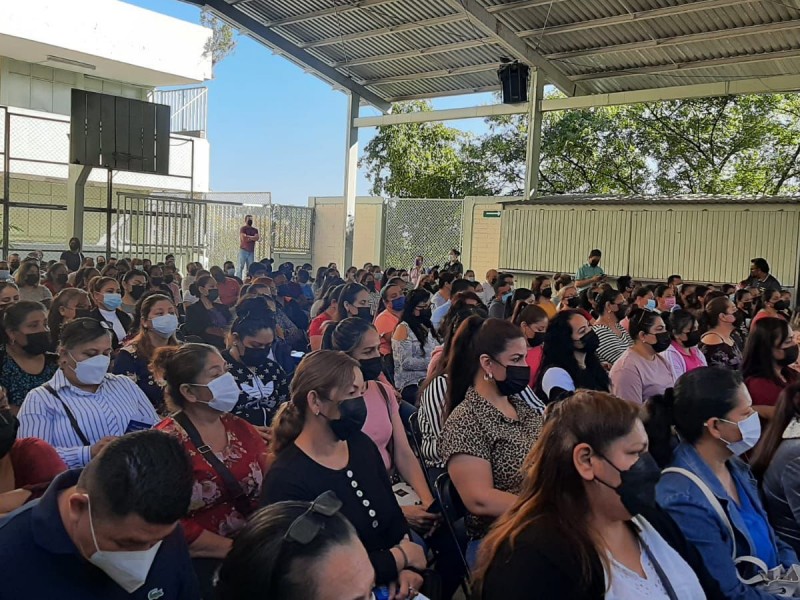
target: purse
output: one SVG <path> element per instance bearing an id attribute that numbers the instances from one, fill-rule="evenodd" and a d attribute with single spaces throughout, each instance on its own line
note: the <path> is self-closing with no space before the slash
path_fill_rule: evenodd
<path id="1" fill-rule="evenodd" d="M 702 479 L 692 472 L 682 468 L 670 467 L 663 470 L 662 473 L 675 473 L 687 477 L 698 487 L 727 528 L 733 544 L 732 559 L 735 566 L 742 564 L 750 564 L 755 566 L 758 572 L 753 577 L 747 578 L 742 577 L 737 568 L 737 576 L 742 583 L 769 594 L 780 597 L 800 597 L 800 565 L 793 565 L 788 569 L 780 565 L 771 569 L 759 558 L 754 556 L 736 556 L 735 532 L 720 502 Z"/>

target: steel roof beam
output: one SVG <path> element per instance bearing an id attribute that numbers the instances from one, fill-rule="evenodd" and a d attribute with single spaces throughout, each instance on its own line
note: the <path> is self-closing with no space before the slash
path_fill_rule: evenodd
<path id="1" fill-rule="evenodd" d="M 433 18 L 400 24 L 401 25 L 388 26 L 366 31 L 320 39 L 299 43 L 298 46 L 305 49 L 333 45 L 345 42 L 353 41 L 389 35 L 397 33 L 411 31 L 439 25 L 467 20 L 467 15 L 456 13 Z"/>
<path id="2" fill-rule="evenodd" d="M 550 27 L 543 29 L 539 28 L 519 31 L 518 36 L 523 37 L 532 37 L 547 36 L 568 33 L 601 27 L 606 27 L 637 22 L 671 16 L 728 7 L 736 5 L 752 3 L 754 0 L 698 0 L 691 3 L 613 16 Z"/>
<path id="3" fill-rule="evenodd" d="M 397 102 L 413 100 L 438 98 L 443 97 L 449 97 L 461 95 L 496 92 L 499 88 L 499 83 L 489 86 L 483 86 L 467 88 L 422 94 L 414 94 L 395 96 L 388 99 L 391 102 Z"/>
<path id="4" fill-rule="evenodd" d="M 491 38 L 488 37 L 479 39 L 427 47 L 394 53 L 390 53 L 370 56 L 346 61 L 335 62 L 332 66 L 335 68 L 359 66 L 402 59 L 414 58 L 460 50 L 469 49 L 486 45 L 492 45 L 496 42 Z"/>
<path id="5" fill-rule="evenodd" d="M 268 27 L 281 27 L 309 21 L 325 17 L 344 14 L 362 9 L 398 2 L 400 0 L 358 0 L 349 4 L 342 4 L 335 6 L 317 10 L 290 17 L 265 22 Z"/>
<path id="6" fill-rule="evenodd" d="M 187 0 L 191 3 L 201 7 L 207 7 L 220 17 L 264 44 L 278 51 L 307 68 L 316 72 L 331 84 L 349 90 L 385 113 L 390 109 L 391 104 L 359 83 L 336 70 L 318 58 L 312 55 L 256 20 L 233 7 L 223 0 Z"/>
<path id="7" fill-rule="evenodd" d="M 369 86 L 427 79 L 431 79 L 477 73 L 498 69 L 503 63 L 498 62 L 493 63 L 473 65 L 457 68 L 422 72 L 365 80 L 364 83 Z"/>
<path id="8" fill-rule="evenodd" d="M 632 42 L 603 47 L 589 48 L 571 51 L 553 53 L 545 55 L 549 60 L 557 60 L 593 56 L 599 56 L 614 53 L 647 49 L 655 49 L 676 46 L 690 43 L 714 41 L 764 33 L 789 30 L 800 27 L 800 18 L 788 21 L 740 27 L 732 29 L 681 35 L 651 40 Z"/>
<path id="9" fill-rule="evenodd" d="M 487 6 L 486 10 L 492 14 L 512 11 L 516 10 L 532 8 L 554 4 L 567 1 L 568 0 L 517 0 L 503 4 Z"/>
<path id="10" fill-rule="evenodd" d="M 518 37 L 515 32 L 492 15 L 477 0 L 444 0 L 456 10 L 464 11 L 474 25 L 492 37 L 517 59 L 541 70 L 549 81 L 569 97 L 579 92 L 579 86 L 524 41 Z"/>
<path id="11" fill-rule="evenodd" d="M 626 77 L 683 71 L 756 62 L 770 61 L 796 57 L 800 56 L 800 48 L 790 50 L 756 54 L 725 57 L 678 63 L 642 67 L 582 74 L 573 76 L 575 80 L 586 81 L 618 77 Z"/>

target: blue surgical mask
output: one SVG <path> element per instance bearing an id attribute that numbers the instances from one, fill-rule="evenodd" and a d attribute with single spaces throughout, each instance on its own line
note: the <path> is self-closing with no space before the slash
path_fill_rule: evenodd
<path id="1" fill-rule="evenodd" d="M 656 301 L 653 299 L 649 299 L 646 304 L 645 308 L 650 311 L 654 311 L 656 308 Z"/>
<path id="2" fill-rule="evenodd" d="M 179 324 L 177 316 L 172 314 L 168 314 L 155 317 L 151 320 L 153 330 L 164 338 L 168 338 L 175 334 Z"/>
<path id="3" fill-rule="evenodd" d="M 10 271 L 8 270 L 0 270 L 0 280 L 6 280 L 10 279 Z"/>
<path id="4" fill-rule="evenodd" d="M 513 293 L 514 292 L 509 291 L 502 296 L 502 300 L 504 303 L 506 302 L 512 297 Z"/>
<path id="5" fill-rule="evenodd" d="M 394 299 L 391 304 L 392 308 L 395 312 L 399 312 L 403 310 L 405 306 L 406 300 L 405 296 L 401 296 Z"/>
<path id="6" fill-rule="evenodd" d="M 115 310 L 121 306 L 122 302 L 122 296 L 118 293 L 104 293 L 103 298 L 103 304 L 110 310 Z"/>
<path id="7" fill-rule="evenodd" d="M 760 419 L 758 413 L 754 412 L 742 421 L 735 422 L 724 419 L 719 419 L 724 422 L 737 425 L 743 439 L 733 442 L 729 442 L 721 437 L 720 440 L 725 443 L 728 448 L 734 455 L 739 456 L 752 449 L 758 442 L 761 436 L 761 428 Z"/>

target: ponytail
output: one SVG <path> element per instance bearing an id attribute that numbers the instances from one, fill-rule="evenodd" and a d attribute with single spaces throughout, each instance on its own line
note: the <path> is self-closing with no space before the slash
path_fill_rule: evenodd
<path id="1" fill-rule="evenodd" d="M 282 404 L 279 408 L 272 422 L 272 429 L 273 435 L 271 447 L 272 452 L 277 455 L 294 442 L 301 432 L 304 424 L 304 416 L 296 404 L 290 401 Z"/>
<path id="2" fill-rule="evenodd" d="M 649 440 L 649 451 L 661 468 L 665 468 L 671 461 L 674 448 L 677 444 L 673 431 L 674 419 L 674 388 L 667 388 L 663 395 L 656 395 L 648 399 L 644 406 L 643 413 L 643 420 Z"/>

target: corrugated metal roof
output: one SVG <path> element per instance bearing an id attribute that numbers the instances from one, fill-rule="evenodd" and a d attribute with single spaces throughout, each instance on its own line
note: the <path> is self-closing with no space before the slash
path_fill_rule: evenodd
<path id="1" fill-rule="evenodd" d="M 533 52 L 543 57 L 546 76 L 579 86 L 578 93 L 605 93 L 784 75 L 800 75 L 800 0 L 235 0 L 224 0 L 229 10 L 252 18 L 384 100 L 463 93 L 477 89 L 498 88 L 495 65 L 504 60 L 521 58 L 508 39 L 522 40 L 529 60 Z M 212 0 L 189 0 L 201 4 Z"/>
<path id="2" fill-rule="evenodd" d="M 776 196 L 722 195 L 632 195 L 626 196 L 608 195 L 566 194 L 545 196 L 528 201 L 516 200 L 512 197 L 498 203 L 508 206 L 516 205 L 523 206 L 570 205 L 581 206 L 634 205 L 672 205 L 676 204 L 713 205 L 763 205 L 786 204 L 800 204 L 800 194 Z"/>

